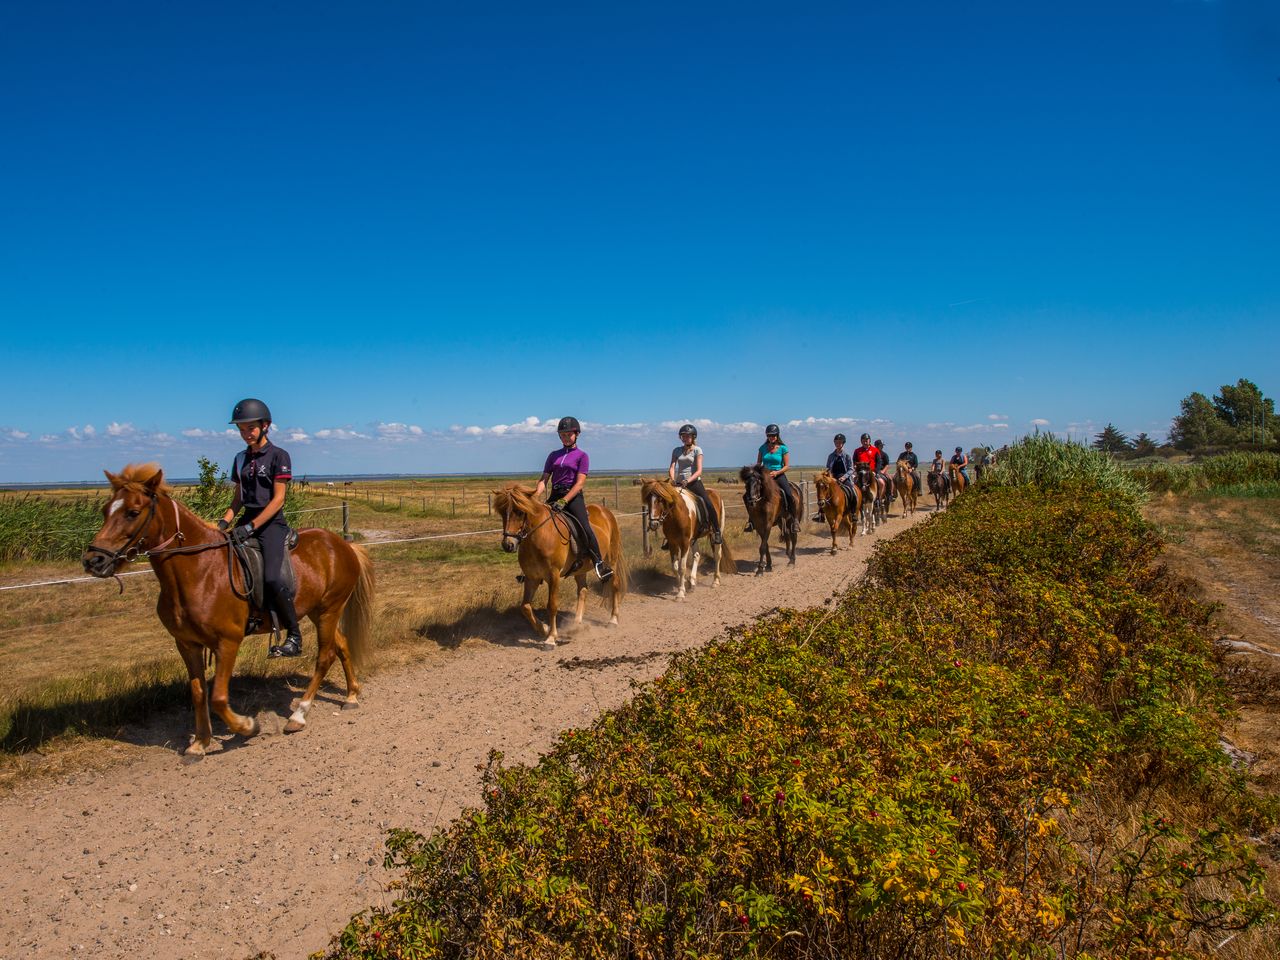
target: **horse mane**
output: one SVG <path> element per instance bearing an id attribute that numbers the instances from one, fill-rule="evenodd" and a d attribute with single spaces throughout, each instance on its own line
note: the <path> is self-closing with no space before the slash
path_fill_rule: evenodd
<path id="1" fill-rule="evenodd" d="M 517 482 L 511 482 L 493 492 L 494 500 L 494 506 L 500 513 L 504 514 L 513 508 L 522 513 L 528 514 L 536 505 L 534 498 L 536 492 L 535 488 L 523 486 Z"/>
<path id="2" fill-rule="evenodd" d="M 814 476 L 814 483 L 816 484 L 820 482 L 824 484 L 829 484 L 835 482 L 835 478 L 831 475 L 829 471 L 824 469 Z"/>
<path id="3" fill-rule="evenodd" d="M 118 475 L 112 475 L 112 483 L 113 489 L 129 488 L 142 492 L 149 492 L 144 490 L 145 484 L 161 471 L 160 464 L 153 462 L 126 465 Z M 172 488 L 166 483 L 162 481 L 156 492 L 165 495 L 172 495 Z"/>
<path id="4" fill-rule="evenodd" d="M 676 488 L 668 478 L 643 478 L 641 496 L 646 500 L 652 496 L 657 496 L 666 506 L 673 506 L 677 503 L 678 495 Z"/>
<path id="5" fill-rule="evenodd" d="M 781 497 L 781 492 L 776 482 L 768 471 L 764 468 L 763 464 L 755 464 L 741 467 L 740 478 L 745 484 L 753 473 L 761 480 L 763 496 L 766 502 L 771 502 Z"/>

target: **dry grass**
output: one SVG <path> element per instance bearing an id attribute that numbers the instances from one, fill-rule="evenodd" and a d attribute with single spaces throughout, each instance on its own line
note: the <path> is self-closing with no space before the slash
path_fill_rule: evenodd
<path id="1" fill-rule="evenodd" d="M 21 755 L 34 748 L 66 750 L 69 734 L 112 735 L 125 723 L 160 708 L 186 705 L 185 673 L 170 638 L 153 613 L 158 587 L 149 575 L 125 578 L 123 595 L 114 580 L 0 592 L 0 779 L 31 766 Z M 486 510 L 486 494 L 499 484 L 499 477 L 459 480 L 397 480 L 359 486 L 370 495 L 351 499 L 350 520 L 358 539 L 370 544 L 377 572 L 376 657 L 366 672 L 409 662 L 478 637 L 495 643 L 527 639 L 528 629 L 518 611 L 517 559 L 500 551 L 498 535 L 376 546 L 376 541 L 498 528 L 501 521 Z M 652 536 L 653 556 L 641 556 L 640 516 L 620 517 L 635 593 L 665 592 L 673 588 L 666 554 L 659 551 L 661 531 Z M 245 641 L 235 672 L 240 679 L 303 676 L 310 668 L 309 655 L 298 661 L 267 661 L 265 638 L 256 636 Z M 605 503 L 626 515 L 640 512 L 639 488 L 627 478 L 590 480 L 586 494 L 589 502 Z M 84 576 L 73 564 L 13 564 L 0 570 L 0 584 Z M 755 558 L 754 535 L 741 534 L 741 504 L 734 486 L 717 485 L 729 508 L 726 537 L 738 556 Z M 306 525 L 340 527 L 339 509 L 305 515 Z M 338 507 L 337 502 L 311 484 L 309 508 Z M 561 609 L 572 608 L 572 583 L 562 586 Z M 438 505 L 451 500 L 457 503 L 456 516 Z"/>
<path id="2" fill-rule="evenodd" d="M 1173 569 L 1200 582 L 1208 599 L 1220 605 L 1218 627 L 1224 636 L 1222 668 L 1239 707 L 1239 715 L 1223 735 L 1249 759 L 1257 790 L 1280 799 L 1280 514 L 1273 501 L 1254 498 L 1169 496 L 1153 497 L 1144 511 L 1173 542 L 1166 554 Z M 1280 831 L 1259 839 L 1260 858 L 1267 870 L 1267 891 L 1273 902 L 1280 904 Z M 1243 936 L 1223 949 L 1220 955 L 1248 960 L 1272 960 L 1276 955 L 1274 942 L 1256 933 Z M 1251 644 L 1259 652 L 1251 652 L 1240 644 Z"/>

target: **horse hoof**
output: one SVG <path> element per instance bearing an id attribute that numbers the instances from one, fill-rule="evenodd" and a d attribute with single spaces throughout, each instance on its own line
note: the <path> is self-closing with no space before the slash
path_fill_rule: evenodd
<path id="1" fill-rule="evenodd" d="M 292 718 L 285 724 L 284 731 L 287 733 L 294 733 L 302 731 L 305 727 L 305 721 L 300 721 Z"/>
<path id="2" fill-rule="evenodd" d="M 247 739 L 257 735 L 260 731 L 260 726 L 256 719 L 250 719 L 247 730 L 240 734 L 243 738 Z"/>
<path id="3" fill-rule="evenodd" d="M 356 710 L 360 708 L 360 703 L 356 701 L 346 701 L 341 705 L 341 710 L 345 711 Z"/>
<path id="4" fill-rule="evenodd" d="M 608 624 L 611 627 L 615 627 L 619 626 L 619 621 L 616 616 L 611 618 Z"/>
<path id="5" fill-rule="evenodd" d="M 184 752 L 184 756 L 188 758 L 193 758 L 197 760 L 202 759 L 206 753 L 206 747 L 198 742 L 192 742 Z"/>
<path id="6" fill-rule="evenodd" d="M 541 645 L 544 650 L 553 650 L 556 646 L 556 640 L 551 638 L 545 638 Z"/>

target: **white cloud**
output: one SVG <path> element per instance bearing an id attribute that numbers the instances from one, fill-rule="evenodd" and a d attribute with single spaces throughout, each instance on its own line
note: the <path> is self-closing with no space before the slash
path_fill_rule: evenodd
<path id="1" fill-rule="evenodd" d="M 211 431 L 200 428 L 188 428 L 181 431 L 182 436 L 193 439 L 205 439 L 238 438 L 239 434 L 237 429 L 229 428 L 219 431 Z"/>
<path id="2" fill-rule="evenodd" d="M 0 435 L 7 439 L 18 441 L 29 439 L 30 433 L 14 428 L 5 427 L 0 429 Z"/>
<path id="3" fill-rule="evenodd" d="M 860 421 L 853 418 L 844 417 L 836 418 L 816 417 L 810 416 L 804 419 L 795 419 L 787 421 L 786 426 L 790 428 L 813 427 L 819 426 L 824 427 L 852 425 Z"/>
<path id="4" fill-rule="evenodd" d="M 94 426 L 90 424 L 84 425 L 83 431 L 82 431 L 85 437 L 90 438 L 94 437 L 97 432 Z"/>
<path id="5" fill-rule="evenodd" d="M 1003 421 L 1009 419 L 1008 415 L 992 413 L 987 415 L 987 419 L 991 421 Z"/>
<path id="6" fill-rule="evenodd" d="M 344 441 L 362 439 L 370 439 L 369 435 L 343 428 L 325 428 L 314 432 L 314 437 L 323 440 L 335 440 Z"/>
<path id="7" fill-rule="evenodd" d="M 1047 419 L 1041 418 L 1035 418 L 1029 421 L 1032 426 L 1041 427 L 1049 426 L 1051 422 Z"/>
<path id="8" fill-rule="evenodd" d="M 58 435 L 48 434 L 43 434 L 40 438 L 40 442 L 45 443 L 56 443 L 61 439 Z"/>
<path id="9" fill-rule="evenodd" d="M 113 421 L 107 425 L 106 430 L 108 435 L 114 437 L 121 437 L 133 435 L 137 433 L 136 429 L 132 423 L 119 423 Z"/>
<path id="10" fill-rule="evenodd" d="M 284 439 L 293 443 L 310 443 L 310 436 L 305 432 L 298 429 L 291 429 L 284 432 Z"/>

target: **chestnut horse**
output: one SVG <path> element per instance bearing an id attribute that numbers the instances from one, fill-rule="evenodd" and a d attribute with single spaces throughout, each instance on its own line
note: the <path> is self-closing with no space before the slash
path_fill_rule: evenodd
<path id="1" fill-rule="evenodd" d="M 951 477 L 940 470 L 931 469 L 927 477 L 927 483 L 930 491 L 935 498 L 935 510 L 942 510 L 947 504 L 951 495 Z"/>
<path id="2" fill-rule="evenodd" d="M 952 499 L 964 493 L 967 485 L 965 475 L 961 472 L 961 468 L 955 464 L 949 464 L 950 477 L 952 492 Z"/>
<path id="3" fill-rule="evenodd" d="M 200 757 L 212 746 L 210 706 L 232 732 L 247 738 L 259 732 L 257 720 L 237 714 L 229 705 L 229 683 L 250 615 L 249 603 L 231 578 L 241 579 L 229 547 L 229 538 L 173 498 L 157 464 L 128 465 L 119 475 L 105 472 L 113 488 L 103 509 L 104 523 L 82 556 L 85 571 L 96 577 L 112 577 L 126 561 L 146 556 L 161 588 L 156 613 L 174 638 L 188 671 L 197 729 L 185 753 Z M 291 555 L 297 579 L 296 608 L 299 615 L 309 617 L 316 627 L 319 647 L 312 679 L 284 729 L 294 733 L 304 728 L 307 713 L 336 656 L 342 662 L 348 691 L 342 709 L 357 708 L 360 688 L 355 671 L 372 646 L 371 615 L 374 581 L 368 554 L 328 530 L 308 529 L 299 531 L 298 545 Z M 211 654 L 216 664 L 211 694 L 205 670 L 205 654 Z M 268 633 L 268 624 L 253 632 Z"/>
<path id="4" fill-rule="evenodd" d="M 860 504 L 861 526 L 861 533 L 866 536 L 877 528 L 879 521 L 879 514 L 876 508 L 879 493 L 878 472 L 866 463 L 854 463 L 855 486 Z"/>
<path id="5" fill-rule="evenodd" d="M 678 488 L 668 479 L 644 479 L 641 490 L 643 502 L 648 505 L 650 530 L 662 526 L 677 583 L 677 599 L 684 599 L 686 595 L 686 579 L 690 588 L 696 586 L 698 565 L 701 558 L 697 546 L 698 539 L 711 533 L 710 524 L 699 524 L 696 498 L 690 491 Z M 736 573 L 736 566 L 727 543 L 711 544 L 714 561 L 714 587 L 719 587 L 722 573 Z M 707 494 L 723 531 L 724 513 L 721 497 L 713 490 Z"/>
<path id="6" fill-rule="evenodd" d="M 760 538 L 759 558 L 756 572 L 757 576 L 772 570 L 772 559 L 768 542 L 772 526 L 777 525 L 782 533 L 783 543 L 789 564 L 796 564 L 796 551 L 801 519 L 804 515 L 803 490 L 793 484 L 794 502 L 792 509 L 788 510 L 786 499 L 768 470 L 761 464 L 741 467 L 740 476 L 746 487 L 743 499 L 754 530 Z"/>
<path id="7" fill-rule="evenodd" d="M 849 497 L 843 485 L 827 471 L 824 470 L 815 476 L 814 481 L 819 508 L 830 529 L 832 541 L 830 553 L 834 556 L 837 552 L 837 537 L 841 528 L 847 526 L 848 530 L 849 545 L 853 546 L 856 530 L 856 517 L 860 507 L 860 495 L 856 488 L 852 491 L 853 505 L 849 501 Z"/>
<path id="8" fill-rule="evenodd" d="M 909 511 L 914 514 L 917 504 L 918 492 L 916 488 L 914 472 L 909 461 L 905 460 L 897 460 L 894 481 L 896 490 L 903 503 L 903 518 L 907 516 Z"/>
<path id="9" fill-rule="evenodd" d="M 535 489 L 512 482 L 494 491 L 494 506 L 503 520 L 502 549 L 507 552 L 518 552 L 523 584 L 522 612 L 546 647 L 553 648 L 558 638 L 557 621 L 560 580 L 571 574 L 578 585 L 574 624 L 582 624 L 588 590 L 587 577 L 592 570 L 591 558 L 573 551 L 571 519 L 557 514 L 546 504 L 535 499 Z M 611 591 L 611 625 L 617 626 L 620 602 L 627 589 L 627 571 L 619 527 L 612 511 L 598 504 L 589 504 L 588 515 L 604 559 L 615 571 L 607 582 Z M 540 622 L 533 609 L 533 596 L 543 582 L 548 585 L 547 626 Z"/>

